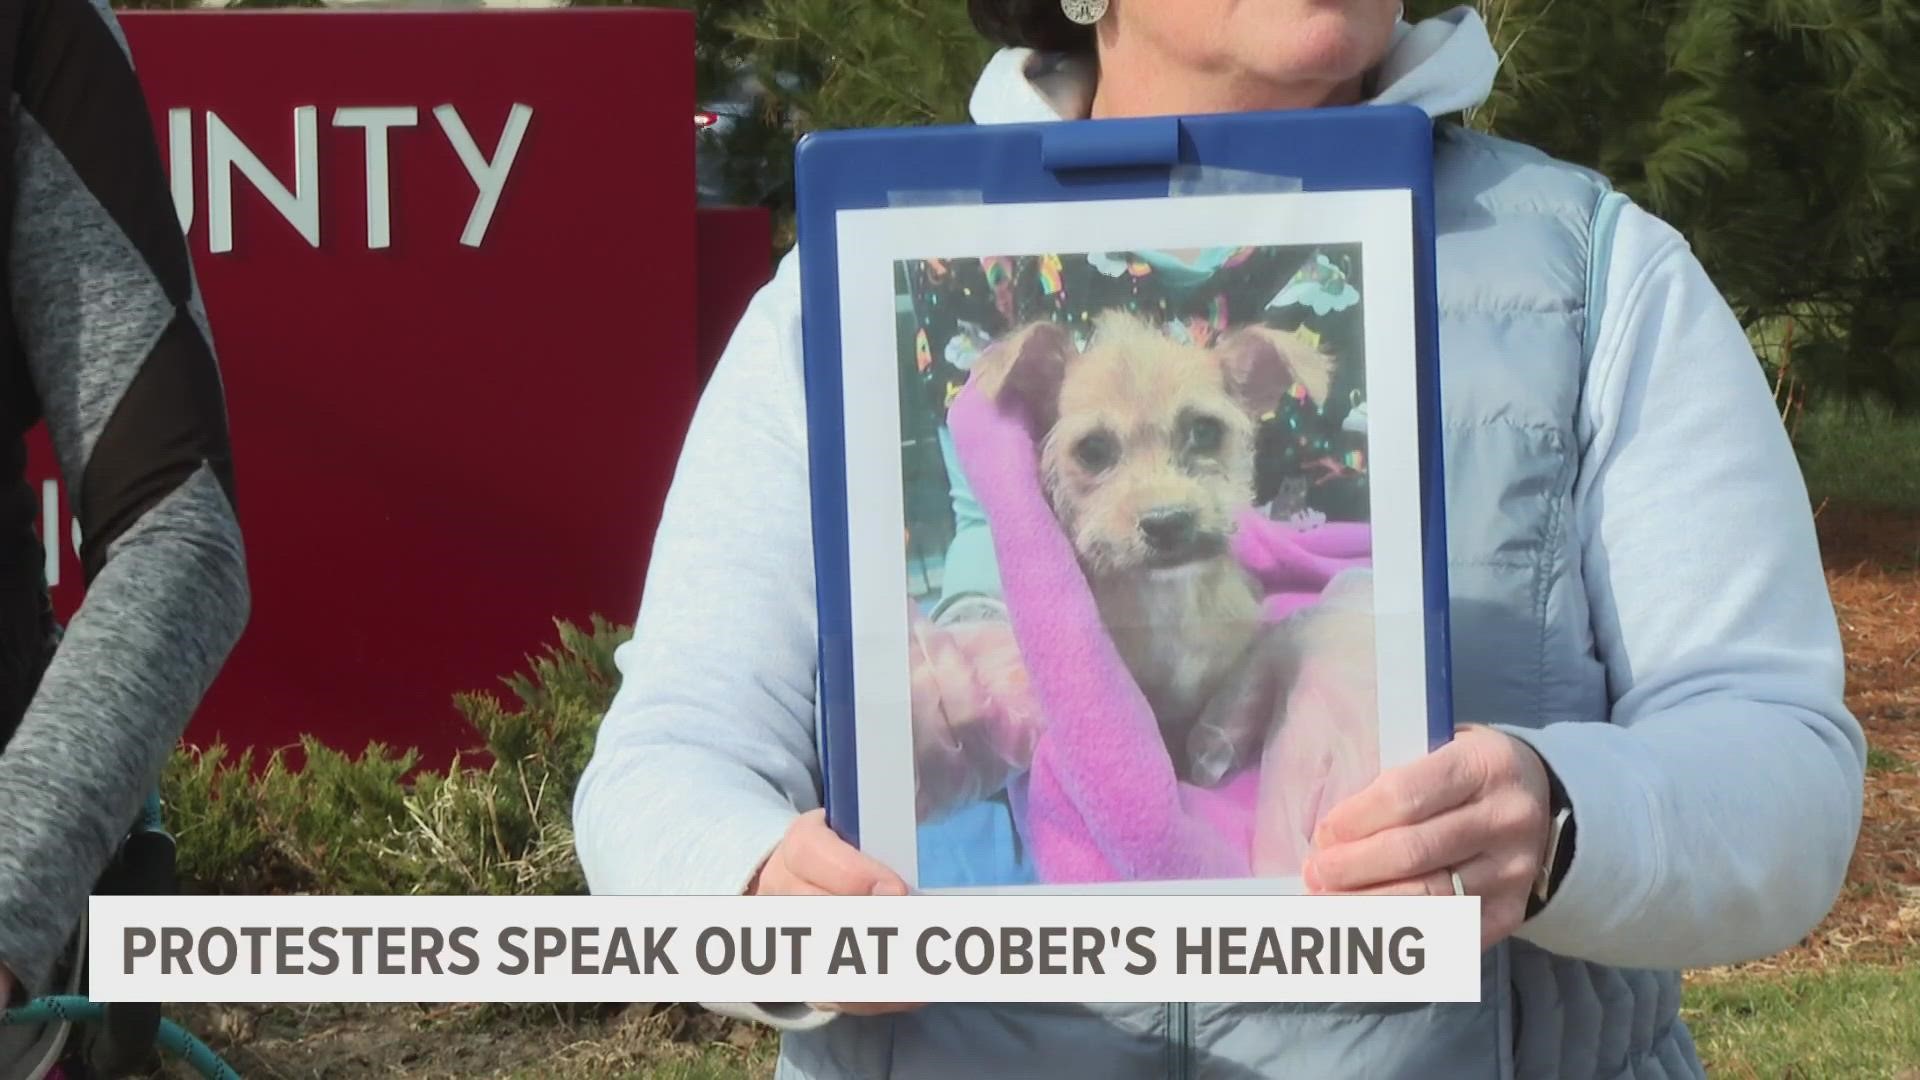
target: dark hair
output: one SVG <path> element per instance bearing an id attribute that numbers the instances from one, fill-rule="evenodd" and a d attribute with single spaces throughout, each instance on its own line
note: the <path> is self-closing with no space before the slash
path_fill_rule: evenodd
<path id="1" fill-rule="evenodd" d="M 1078 24 L 1067 18 L 1058 0 L 967 0 L 970 18 L 977 31 L 996 45 L 1028 48 L 1052 52 L 1089 53 L 1094 52 L 1095 38 L 1093 27 Z"/>

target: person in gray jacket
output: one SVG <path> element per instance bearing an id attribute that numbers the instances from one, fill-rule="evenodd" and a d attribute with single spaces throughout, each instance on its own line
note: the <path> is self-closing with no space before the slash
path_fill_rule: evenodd
<path id="1" fill-rule="evenodd" d="M 1203 0 L 1069 4 L 1093 25 L 1069 19 L 1059 0 L 970 0 L 975 25 L 1000 45 L 971 102 L 978 123 L 1376 103 L 1416 104 L 1436 118 L 1436 207 L 1455 715 L 1467 724 L 1448 746 L 1381 777 L 1325 814 L 1303 876 L 1314 892 L 1470 893 L 1482 898 L 1484 947 L 1479 1004 L 1296 1006 L 1242 1004 L 832 1006 L 750 1002 L 716 1007 L 783 1028 L 780 1077 L 1458 1077 L 1671 1078 L 1703 1072 L 1679 1011 L 1680 969 L 1756 958 L 1794 945 L 1827 913 L 1841 887 L 1862 814 L 1865 741 L 1843 702 L 1844 662 L 1802 478 L 1743 329 L 1679 234 L 1589 172 L 1448 121 L 1487 96 L 1498 62 L 1482 21 L 1467 7 L 1410 26 L 1387 0 Z M 592 890 L 605 894 L 900 894 L 902 879 L 840 841 L 823 823 L 813 719 L 816 653 L 797 269 L 791 256 L 747 312 L 700 403 L 664 513 L 633 640 L 619 652 L 623 681 L 575 800 L 578 847 Z"/>
<path id="2" fill-rule="evenodd" d="M 15 0 L 0 5 L 7 46 L 0 55 L 13 98 L 0 134 L 10 157 L 0 180 L 8 216 L 3 236 L 8 304 L 0 306 L 0 622 L 0 992 L 9 1003 L 75 988 L 85 966 L 79 925 L 89 896 L 127 836 L 178 738 L 243 630 L 250 604 L 222 382 L 201 300 L 147 106 L 119 28 L 104 0 Z M 44 569 L 47 547 L 67 538 L 35 535 L 40 497 L 27 476 L 26 431 L 46 423 L 76 522 L 86 595 L 62 632 L 55 624 Z M 0 1029 L 0 1076 L 37 1076 L 65 1037 L 65 1024 Z"/>

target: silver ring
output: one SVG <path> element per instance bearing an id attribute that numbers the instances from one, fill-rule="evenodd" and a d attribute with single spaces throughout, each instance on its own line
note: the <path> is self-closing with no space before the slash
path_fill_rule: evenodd
<path id="1" fill-rule="evenodd" d="M 1463 896 L 1467 895 L 1462 878 L 1458 870 L 1450 870 L 1450 876 L 1454 895 L 1459 896 Z"/>

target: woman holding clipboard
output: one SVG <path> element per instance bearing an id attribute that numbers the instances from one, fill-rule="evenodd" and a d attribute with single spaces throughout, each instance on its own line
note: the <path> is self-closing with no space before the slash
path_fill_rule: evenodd
<path id="1" fill-rule="evenodd" d="M 1680 969 L 1758 958 L 1795 943 L 1826 914 L 1843 881 L 1861 815 L 1865 743 L 1842 701 L 1843 660 L 1802 481 L 1743 330 L 1678 233 L 1581 170 L 1443 122 L 1435 140 L 1449 535 L 1457 738 L 1421 761 L 1388 771 L 1326 814 L 1302 875 L 1316 893 L 1476 894 L 1482 901 L 1486 950 L 1478 1005 L 1350 1006 L 1191 1005 L 847 1007 L 726 1005 L 784 1028 L 782 1077 L 1323 1076 L 1665 1078 L 1702 1074 L 1679 1011 Z M 904 893 L 900 878 L 842 842 L 819 814 L 813 702 L 816 657 L 797 271 L 792 259 L 747 313 L 706 394 L 663 520 L 623 685 L 575 801 L 580 853 L 596 893 Z M 1389 0 L 969 0 L 976 26 L 1004 47 L 981 77 L 971 108 L 980 123 L 1284 109 L 1371 102 L 1417 105 L 1441 122 L 1485 99 L 1499 59 L 1470 8 L 1409 26 Z"/>

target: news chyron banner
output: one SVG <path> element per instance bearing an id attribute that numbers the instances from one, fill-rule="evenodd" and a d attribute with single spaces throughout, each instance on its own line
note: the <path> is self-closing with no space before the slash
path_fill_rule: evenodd
<path id="1" fill-rule="evenodd" d="M 491 690 L 555 637 L 554 619 L 630 621 L 637 609 L 651 537 L 698 389 L 693 31 L 690 11 L 592 8 L 545 11 L 123 13 L 121 18 L 210 318 L 226 389 L 253 598 L 251 623 L 187 733 L 189 742 L 272 750 L 310 735 L 355 756 L 371 741 L 419 749 L 434 768 L 477 741 L 451 705 L 456 693 Z M 69 495 L 42 429 L 31 442 L 57 614 L 70 619 L 83 590 Z"/>
<path id="2" fill-rule="evenodd" d="M 1405 1003 L 1478 1001 L 1481 985 L 1479 900 L 1474 897 L 1357 897 L 1005 894 L 885 897 L 95 897 L 88 924 L 91 995 L 97 1000 L 242 1003 L 791 1001 L 872 1003 L 1197 1001 Z"/>

